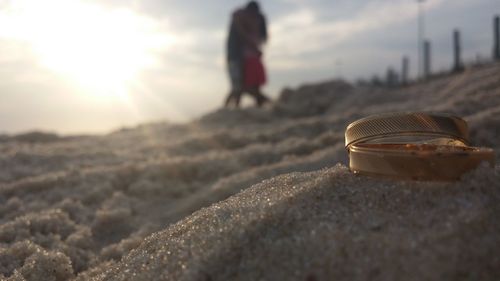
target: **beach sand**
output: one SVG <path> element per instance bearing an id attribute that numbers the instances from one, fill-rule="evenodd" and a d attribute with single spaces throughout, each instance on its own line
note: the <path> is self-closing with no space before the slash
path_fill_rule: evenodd
<path id="1" fill-rule="evenodd" d="M 382 180 L 353 174 L 347 169 L 348 157 L 344 147 L 344 130 L 350 122 L 370 114 L 399 111 L 434 111 L 454 113 L 469 122 L 473 145 L 500 149 L 500 64 L 469 68 L 463 73 L 433 78 L 429 81 L 394 89 L 354 86 L 341 81 L 331 81 L 285 90 L 273 106 L 265 109 L 220 110 L 186 124 L 155 123 L 121 130 L 102 136 L 61 137 L 39 134 L 0 137 L 0 278 L 8 280 L 362 280 L 499 280 L 500 275 L 500 166 L 483 166 L 453 183 Z"/>

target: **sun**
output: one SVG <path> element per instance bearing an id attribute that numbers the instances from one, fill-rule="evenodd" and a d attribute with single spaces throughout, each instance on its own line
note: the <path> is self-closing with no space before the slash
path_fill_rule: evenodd
<path id="1" fill-rule="evenodd" d="M 158 23 L 129 9 L 113 9 L 104 7 L 91 2 L 79 0 L 16 0 L 9 4 L 8 11 L 0 22 L 4 27 L 0 35 L 24 41 L 31 45 L 42 66 L 63 76 L 85 89 L 87 93 L 95 98 L 107 99 L 126 96 L 128 88 L 141 71 L 158 63 L 156 54 L 167 47 L 175 39 L 162 31 Z"/>

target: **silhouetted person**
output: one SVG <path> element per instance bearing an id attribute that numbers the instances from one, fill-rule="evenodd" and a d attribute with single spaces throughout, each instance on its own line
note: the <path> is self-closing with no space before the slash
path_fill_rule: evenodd
<path id="1" fill-rule="evenodd" d="M 264 66 L 261 59 L 262 57 L 261 45 L 268 39 L 267 27 L 265 18 L 261 12 L 259 6 L 256 1 L 252 1 L 247 4 L 245 8 L 236 10 L 232 15 L 227 45 L 227 62 L 229 75 L 231 83 L 231 89 L 224 106 L 228 106 L 232 101 L 238 108 L 242 93 L 247 92 L 254 97 L 258 106 L 260 106 L 270 100 L 260 92 L 260 88 L 266 81 L 266 76 Z"/>

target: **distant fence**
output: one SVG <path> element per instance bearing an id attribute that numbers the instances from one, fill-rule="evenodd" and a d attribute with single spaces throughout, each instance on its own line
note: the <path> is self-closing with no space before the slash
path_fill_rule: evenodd
<path id="1" fill-rule="evenodd" d="M 495 60 L 500 60 L 500 16 L 496 16 L 494 20 L 494 52 L 493 50 Z"/>
<path id="2" fill-rule="evenodd" d="M 392 67 L 388 67 L 385 83 L 382 83 L 375 78 L 377 77 L 372 78 L 372 82 L 378 82 L 378 84 L 384 84 L 387 86 L 392 87 L 396 85 L 406 85 L 410 82 L 409 75 L 409 66 L 410 64 L 409 57 L 405 55 L 402 60 L 402 65 L 400 75 Z M 461 32 L 457 29 L 454 29 L 452 34 L 453 52 L 453 62 L 451 70 L 454 72 L 459 72 L 464 70 L 464 63 L 462 59 Z M 422 76 L 416 80 L 425 80 L 429 78 L 433 75 L 432 68 L 432 63 L 431 40 L 423 40 L 425 41 L 418 44 L 422 44 L 420 48 L 423 52 L 422 60 L 423 70 Z M 493 46 L 492 59 L 495 61 L 500 61 L 500 16 L 495 16 L 493 20 Z"/>

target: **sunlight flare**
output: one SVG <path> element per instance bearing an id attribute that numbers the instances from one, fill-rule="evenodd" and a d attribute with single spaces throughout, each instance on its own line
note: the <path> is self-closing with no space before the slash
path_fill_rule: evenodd
<path id="1" fill-rule="evenodd" d="M 106 99 L 125 98 L 129 86 L 143 69 L 154 66 L 158 61 L 156 55 L 174 42 L 176 38 L 164 31 L 158 23 L 129 9 L 111 9 L 79 0 L 52 0 L 44 1 L 16 0 L 3 5 L 0 20 L 0 38 L 15 39 L 29 44 L 32 48 L 42 66 L 63 76 L 78 84 L 88 92 L 93 98 Z"/>

